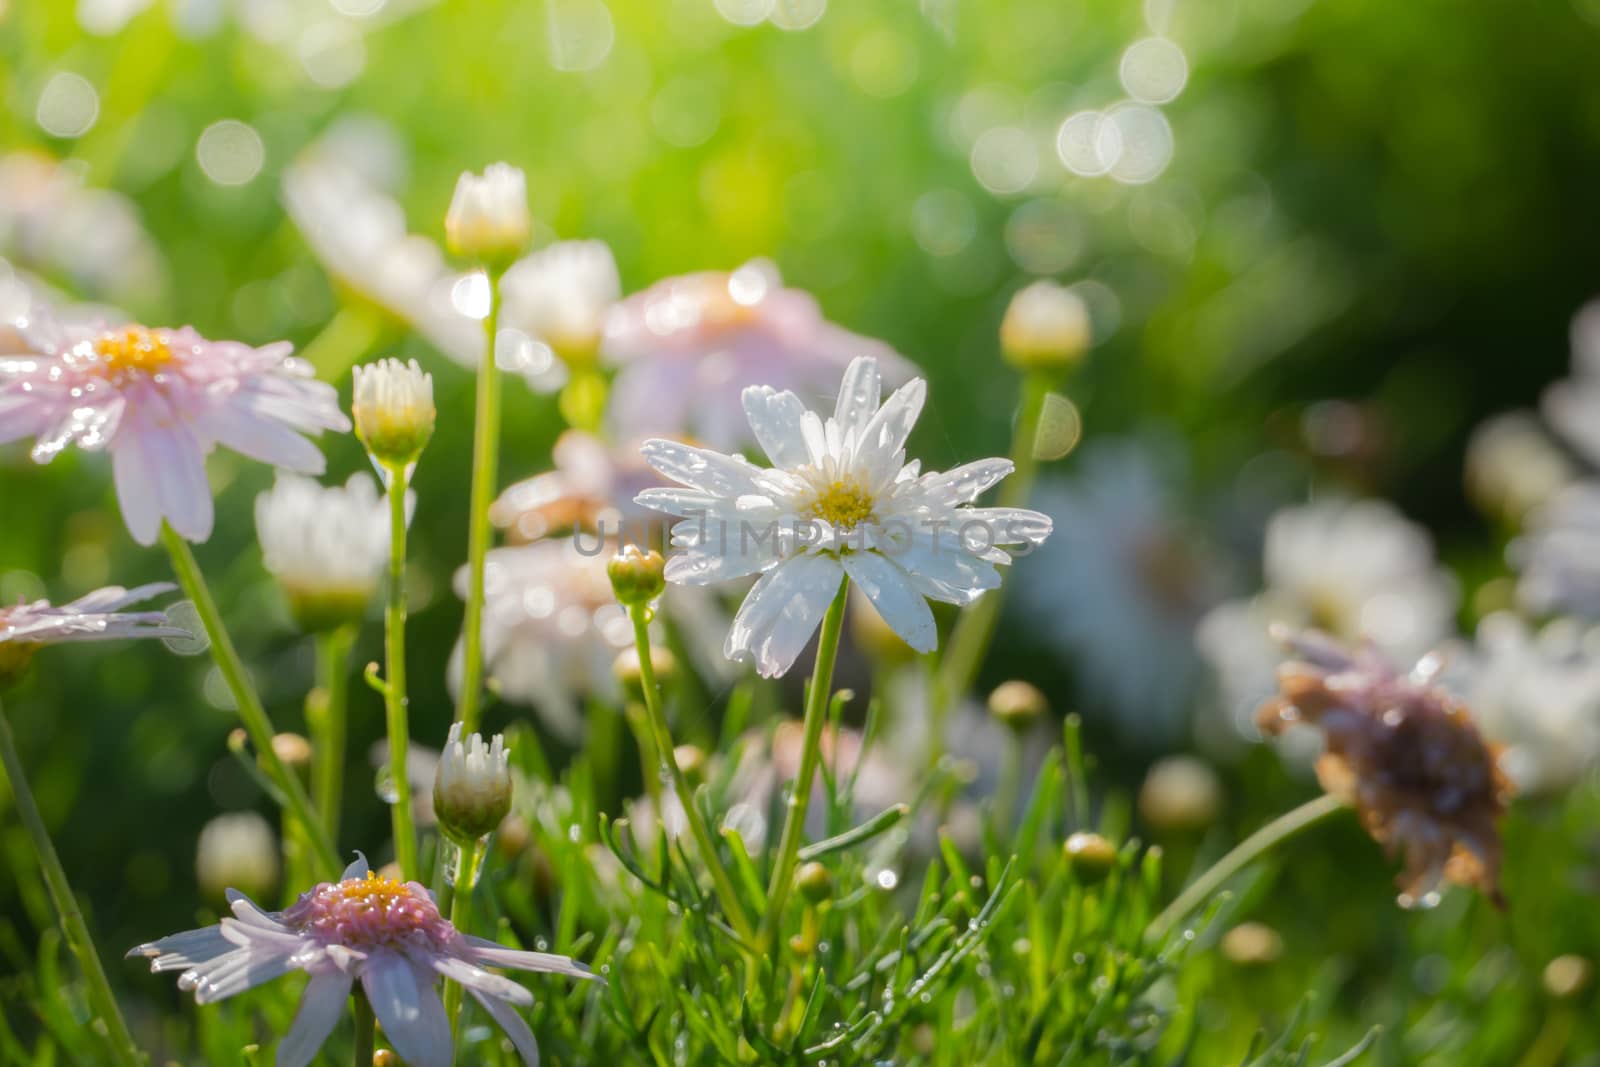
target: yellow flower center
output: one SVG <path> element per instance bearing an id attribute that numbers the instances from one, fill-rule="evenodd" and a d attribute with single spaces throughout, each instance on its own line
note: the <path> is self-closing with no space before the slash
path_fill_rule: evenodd
<path id="1" fill-rule="evenodd" d="M 338 883 L 337 890 L 345 901 L 361 902 L 373 907 L 382 908 L 401 900 L 409 900 L 412 895 L 406 884 L 395 879 L 381 876 L 370 870 L 364 879 L 349 879 Z"/>
<path id="2" fill-rule="evenodd" d="M 153 374 L 175 357 L 166 341 L 147 328 L 131 325 L 118 332 L 107 332 L 95 341 L 94 349 L 107 373 L 119 375 L 131 372 Z"/>
<path id="3" fill-rule="evenodd" d="M 873 516 L 873 501 L 856 480 L 849 478 L 833 481 L 820 490 L 807 511 L 814 518 L 824 520 L 841 529 L 850 529 Z"/>

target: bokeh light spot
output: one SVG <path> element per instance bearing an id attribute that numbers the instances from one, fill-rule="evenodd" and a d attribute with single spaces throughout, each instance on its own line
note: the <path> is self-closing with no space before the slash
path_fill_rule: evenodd
<path id="1" fill-rule="evenodd" d="M 99 115 L 100 103 L 96 90 L 86 79 L 75 73 L 60 70 L 49 78 L 39 96 L 35 116 L 40 128 L 54 137 L 73 138 L 81 136 L 93 127 Z"/>
<path id="2" fill-rule="evenodd" d="M 265 153 L 263 141 L 255 129 L 244 122 L 230 119 L 213 123 L 202 132 L 196 144 L 196 158 L 203 172 L 215 183 L 226 186 L 237 186 L 246 184 L 254 179 L 262 169 Z"/>
<path id="3" fill-rule="evenodd" d="M 1183 51 L 1172 40 L 1162 37 L 1147 37 L 1131 44 L 1122 55 L 1119 73 L 1122 84 L 1132 99 L 1145 103 L 1154 104 L 1166 103 L 1176 98 L 1183 89 L 1188 77 L 1188 63 Z"/>

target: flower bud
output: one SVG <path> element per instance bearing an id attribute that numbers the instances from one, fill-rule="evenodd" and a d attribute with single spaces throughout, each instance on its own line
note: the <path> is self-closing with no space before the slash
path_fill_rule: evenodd
<path id="1" fill-rule="evenodd" d="M 277 734 L 272 738 L 272 748 L 277 757 L 286 767 L 296 770 L 308 768 L 312 761 L 313 751 L 309 741 L 303 735 L 285 732 Z"/>
<path id="2" fill-rule="evenodd" d="M 675 747 L 673 753 L 675 762 L 684 775 L 692 782 L 703 780 L 708 761 L 705 751 L 694 744 L 683 744 Z"/>
<path id="3" fill-rule="evenodd" d="M 1117 851 L 1108 840 L 1099 834 L 1090 832 L 1078 832 L 1069 836 L 1063 847 L 1065 856 L 1075 878 L 1084 885 L 1092 885 L 1103 881 L 1117 864 Z"/>
<path id="4" fill-rule="evenodd" d="M 1247 921 L 1232 928 L 1222 937 L 1221 947 L 1224 957 L 1236 965 L 1251 967 L 1268 965 L 1280 958 L 1284 947 L 1282 937 L 1271 927 L 1259 922 Z"/>
<path id="5" fill-rule="evenodd" d="M 517 258 L 528 244 L 531 232 L 531 221 L 527 198 L 526 176 L 521 169 L 502 162 L 489 165 L 481 176 L 466 172 L 459 177 L 445 221 L 447 243 L 452 253 L 473 261 L 502 267 Z"/>
<path id="6" fill-rule="evenodd" d="M 636 702 L 643 701 L 644 695 L 642 674 L 638 650 L 632 646 L 620 651 L 613 663 L 613 674 L 621 685 L 627 698 Z M 650 661 L 654 671 L 657 684 L 664 687 L 676 676 L 676 660 L 672 653 L 664 648 L 650 646 Z"/>
<path id="7" fill-rule="evenodd" d="M 206 897 L 220 902 L 230 888 L 250 896 L 259 898 L 270 894 L 277 885 L 279 877 L 278 848 L 270 824 L 255 812 L 237 812 L 214 817 L 202 829 L 197 840 L 195 866 L 197 883 Z"/>
<path id="8" fill-rule="evenodd" d="M 654 550 L 643 551 L 637 545 L 629 544 L 622 548 L 607 564 L 607 573 L 618 601 L 629 607 L 646 604 L 661 596 L 665 587 L 664 571 L 665 561 L 661 553 Z"/>
<path id="9" fill-rule="evenodd" d="M 372 1060 L 372 1067 L 403 1067 L 402 1062 L 396 1053 L 389 1049 L 381 1049 L 374 1052 Z"/>
<path id="10" fill-rule="evenodd" d="M 1048 711 L 1048 704 L 1044 695 L 1038 688 L 1025 681 L 1012 680 L 1003 683 L 991 692 L 988 701 L 988 707 L 992 715 L 1000 722 L 1018 735 L 1028 732 Z"/>
<path id="11" fill-rule="evenodd" d="M 1592 964 L 1582 956 L 1567 954 L 1552 959 L 1543 971 L 1543 985 L 1547 994 L 1556 1000 L 1575 1000 L 1590 989 L 1594 973 Z"/>
<path id="12" fill-rule="evenodd" d="M 0 641 L 0 693 L 20 681 L 27 672 L 37 645 L 33 643 L 18 641 Z"/>
<path id="13" fill-rule="evenodd" d="M 395 359 L 386 359 L 354 368 L 353 420 L 358 438 L 379 463 L 391 467 L 405 467 L 416 461 L 433 433 L 436 415 L 431 374 L 425 373 L 414 359 L 405 364 Z"/>
<path id="14" fill-rule="evenodd" d="M 1090 319 L 1086 305 L 1076 293 L 1052 281 L 1042 280 L 1025 287 L 1013 297 L 1002 322 L 1000 334 L 1002 354 L 1011 365 L 1022 371 L 1066 369 L 1080 362 L 1092 340 Z"/>
<path id="15" fill-rule="evenodd" d="M 1140 816 L 1152 827 L 1160 831 L 1180 833 L 1205 829 L 1216 820 L 1222 805 L 1222 789 L 1216 774 L 1208 764 L 1193 756 L 1180 755 L 1162 759 L 1152 766 L 1139 792 L 1138 809 Z"/>
<path id="16" fill-rule="evenodd" d="M 476 842 L 498 826 L 510 810 L 513 788 L 509 760 L 502 735 L 495 735 L 487 746 L 479 734 L 472 734 L 463 742 L 460 722 L 451 726 L 446 744 L 439 758 L 433 792 L 434 809 L 439 826 L 458 843 Z"/>
<path id="17" fill-rule="evenodd" d="M 828 868 L 819 862 L 814 861 L 803 864 L 798 870 L 795 877 L 796 889 L 807 902 L 813 905 L 819 904 L 831 898 L 833 894 L 833 880 Z"/>

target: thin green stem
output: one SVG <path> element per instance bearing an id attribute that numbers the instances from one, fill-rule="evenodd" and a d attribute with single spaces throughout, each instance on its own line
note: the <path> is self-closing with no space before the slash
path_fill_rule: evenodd
<path id="1" fill-rule="evenodd" d="M 490 306 L 484 321 L 485 349 L 478 369 L 470 504 L 468 553 L 469 585 L 463 631 L 463 679 L 457 718 L 463 725 L 463 735 L 476 732 L 481 714 L 484 665 L 482 651 L 482 619 L 485 595 L 484 584 L 485 561 L 491 538 L 489 511 L 496 489 L 500 412 L 499 382 L 495 354 L 499 304 L 499 274 L 489 273 Z"/>
<path id="2" fill-rule="evenodd" d="M 650 752 L 641 745 L 646 777 L 659 774 L 660 766 L 667 769 L 691 833 L 712 878 L 714 888 L 731 925 L 742 941 L 752 945 L 754 929 L 744 910 L 731 877 L 723 866 L 715 842 L 699 808 L 687 777 L 679 765 L 666 719 L 656 675 L 651 659 L 646 604 L 633 604 L 628 609 L 633 626 L 645 709 L 656 757 L 653 763 Z"/>
<path id="3" fill-rule="evenodd" d="M 375 1014 L 363 991 L 358 986 L 353 993 L 352 1001 L 355 1029 L 355 1048 L 354 1067 L 372 1067 L 374 1059 L 376 1039 L 376 1019 Z"/>
<path id="4" fill-rule="evenodd" d="M 211 592 L 187 542 L 164 522 L 160 534 L 181 587 L 194 605 L 206 633 L 212 658 L 232 694 L 241 721 L 268 777 L 280 791 L 290 814 L 301 824 L 321 866 L 330 878 L 341 869 L 333 843 L 316 815 L 304 785 L 281 761 L 272 743 L 276 733 L 226 629 Z"/>
<path id="5" fill-rule="evenodd" d="M 479 869 L 484 857 L 484 840 L 478 840 L 460 851 L 458 873 L 450 906 L 450 922 L 462 934 L 470 934 L 472 896 L 478 881 Z M 463 1001 L 462 989 L 458 983 L 446 980 L 444 1002 L 446 1014 L 458 1039 L 462 1031 L 459 1018 Z"/>
<path id="6" fill-rule="evenodd" d="M 1147 927 L 1145 935 L 1147 941 L 1159 940 L 1246 866 L 1276 846 L 1344 809 L 1345 805 L 1335 797 L 1325 794 L 1280 816 L 1248 837 L 1189 884 Z"/>
<path id="7" fill-rule="evenodd" d="M 413 824 L 411 789 L 407 766 L 409 750 L 408 699 L 405 656 L 407 527 L 405 498 L 408 472 L 403 465 L 387 467 L 391 528 L 390 561 L 385 617 L 386 645 L 386 672 L 383 691 L 385 697 L 390 776 L 394 793 L 391 811 L 397 861 L 406 880 L 418 879 L 416 834 Z"/>
<path id="8" fill-rule="evenodd" d="M 91 1002 L 104 1021 L 108 1040 L 117 1063 L 130 1067 L 139 1067 L 145 1062 L 133 1039 L 110 987 L 104 968 L 93 944 L 86 922 L 52 842 L 27 781 L 8 720 L 0 707 L 0 755 L 19 816 L 24 824 L 65 937 L 77 957 L 87 983 Z"/>
<path id="9" fill-rule="evenodd" d="M 342 626 L 318 635 L 316 639 L 317 667 L 317 693 L 315 715 L 308 714 L 308 725 L 313 729 L 313 798 L 326 832 L 330 839 L 337 843 L 341 811 L 347 730 L 349 655 L 355 639 L 355 627 Z"/>
<path id="10" fill-rule="evenodd" d="M 945 727 L 949 708 L 972 687 L 998 624 L 1004 585 L 986 593 L 960 615 L 946 644 L 943 660 L 934 681 L 932 694 L 929 767 L 935 765 L 943 753 Z M 1036 372 L 1025 377 L 1011 450 L 1014 470 L 1001 486 L 999 505 L 1006 507 L 1022 506 L 1028 501 L 1037 469 L 1036 441 L 1045 400 L 1053 379 L 1048 373 Z"/>
<path id="11" fill-rule="evenodd" d="M 759 945 L 765 949 L 774 945 L 794 878 L 794 872 L 809 806 L 813 782 L 820 759 L 821 738 L 832 691 L 832 679 L 844 618 L 848 587 L 848 578 L 841 580 L 839 589 L 823 620 L 803 721 L 803 740 L 797 779 L 791 788 L 777 854 L 767 894 L 768 906 L 764 917 Z"/>

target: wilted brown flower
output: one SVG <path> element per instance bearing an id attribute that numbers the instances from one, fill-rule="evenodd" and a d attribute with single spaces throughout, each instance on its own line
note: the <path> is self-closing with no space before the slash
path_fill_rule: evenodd
<path id="1" fill-rule="evenodd" d="M 1433 682 L 1443 662 L 1433 654 L 1402 674 L 1369 643 L 1350 650 L 1317 630 L 1295 634 L 1280 626 L 1273 632 L 1294 657 L 1279 668 L 1279 694 L 1261 707 L 1257 725 L 1271 735 L 1303 722 L 1323 731 L 1326 747 L 1315 768 L 1325 789 L 1356 810 L 1367 832 L 1391 854 L 1403 853 L 1406 864 L 1399 878 L 1401 906 L 1434 903 L 1441 879 L 1480 889 L 1502 908 L 1504 904 L 1498 881 L 1503 850 L 1497 829 L 1511 786 L 1497 764 L 1497 751 L 1482 738 L 1464 707 Z"/>

